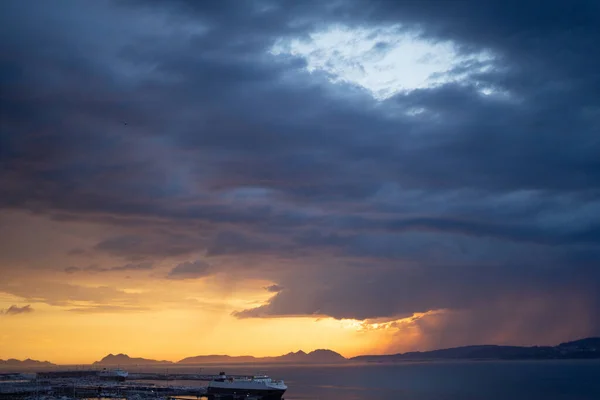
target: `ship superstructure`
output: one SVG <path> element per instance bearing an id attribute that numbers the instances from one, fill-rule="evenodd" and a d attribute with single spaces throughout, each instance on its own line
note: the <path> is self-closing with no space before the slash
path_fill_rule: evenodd
<path id="1" fill-rule="evenodd" d="M 98 372 L 98 377 L 104 379 L 122 381 L 126 380 L 128 376 L 128 372 L 124 370 L 119 368 L 111 369 L 103 368 L 102 370 Z"/>
<path id="2" fill-rule="evenodd" d="M 256 396 L 264 400 L 281 400 L 283 395 L 287 388 L 283 380 L 274 380 L 266 375 L 257 375 L 245 377 L 229 377 L 222 371 L 218 376 L 209 383 L 207 390 L 207 394 L 219 394 Z"/>

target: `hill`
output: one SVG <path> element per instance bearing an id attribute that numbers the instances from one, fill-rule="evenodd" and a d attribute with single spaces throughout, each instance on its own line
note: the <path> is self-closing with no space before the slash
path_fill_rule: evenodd
<path id="1" fill-rule="evenodd" d="M 290 353 L 287 355 L 285 355 L 278 358 L 283 361 L 287 360 L 303 362 L 326 363 L 333 363 L 346 361 L 346 358 L 338 353 L 331 350 L 325 349 L 317 349 L 307 354 L 301 351 L 294 353 Z"/>
<path id="2" fill-rule="evenodd" d="M 200 355 L 198 356 L 188 357 L 181 360 L 176 363 L 179 364 L 191 364 L 214 363 L 249 363 L 256 362 L 258 359 L 252 356 L 239 356 L 217 355 Z"/>
<path id="3" fill-rule="evenodd" d="M 188 357 L 179 361 L 178 364 L 192 364 L 215 363 L 316 363 L 334 363 L 346 361 L 346 359 L 338 353 L 330 350 L 321 349 L 306 353 L 301 350 L 297 352 L 292 352 L 281 356 L 271 357 L 236 356 L 218 355 L 203 355 L 192 357 Z"/>
<path id="4" fill-rule="evenodd" d="M 571 349 L 576 350 L 574 349 L 585 350 L 596 350 L 596 351 L 600 350 L 600 337 L 594 337 L 590 338 L 587 338 L 569 342 L 561 343 L 558 347 L 562 349 Z"/>
<path id="5" fill-rule="evenodd" d="M 49 367 L 57 365 L 46 361 L 41 361 L 29 359 L 23 360 L 11 359 L 6 360 L 0 360 L 0 366 L 17 367 Z"/>
<path id="6" fill-rule="evenodd" d="M 109 354 L 99 361 L 94 362 L 93 365 L 119 365 L 123 366 L 128 365 L 145 365 L 168 364 L 172 364 L 172 361 L 160 360 L 156 360 L 141 358 L 132 358 L 125 354 L 116 354 L 118 355 Z"/>
<path id="7" fill-rule="evenodd" d="M 422 352 L 412 352 L 389 355 L 367 355 L 351 358 L 352 361 L 367 362 L 388 362 L 426 360 L 489 359 L 503 359 L 507 360 L 528 359 L 565 359 L 588 358 L 600 358 L 600 338 L 589 338 L 570 342 L 562 343 L 557 346 L 533 346 L 529 347 L 521 346 L 502 346 L 492 345 L 466 346 Z"/>

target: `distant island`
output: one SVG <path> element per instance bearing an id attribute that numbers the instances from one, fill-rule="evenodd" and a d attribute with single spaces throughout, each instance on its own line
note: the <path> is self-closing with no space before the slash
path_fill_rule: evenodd
<path id="1" fill-rule="evenodd" d="M 42 361 L 34 360 L 27 358 L 29 359 L 23 360 L 12 359 L 4 360 L 0 360 L 0 366 L 13 367 L 49 367 L 57 365 L 46 361 Z"/>
<path id="2" fill-rule="evenodd" d="M 93 364 L 102 365 L 139 365 L 170 364 L 178 365 L 187 364 L 232 364 L 255 363 L 322 364 L 328 364 L 348 362 L 389 363 L 407 361 L 464 360 L 516 360 L 539 359 L 585 359 L 600 358 L 600 337 L 594 337 L 563 343 L 556 346 L 516 346 L 484 345 L 466 346 L 420 352 L 411 352 L 386 355 L 363 355 L 350 358 L 346 358 L 333 350 L 321 349 L 307 353 L 303 351 L 291 352 L 282 356 L 268 357 L 217 355 L 201 355 L 185 358 L 177 362 L 151 360 L 142 358 L 132 358 L 124 354 L 120 354 L 115 356 L 111 354 Z"/>
<path id="3" fill-rule="evenodd" d="M 143 358 L 132 358 L 125 354 L 116 354 L 118 355 L 109 354 L 99 361 L 94 362 L 93 365 L 146 365 L 169 364 L 174 364 L 170 361 L 162 360 L 155 360 Z"/>
<path id="4" fill-rule="evenodd" d="M 363 355 L 350 358 L 346 358 L 334 351 L 326 349 L 319 349 L 307 353 L 302 350 L 279 356 L 267 357 L 216 355 L 202 355 L 187 357 L 177 362 L 131 357 L 125 354 L 110 354 L 92 364 L 99 366 L 183 365 L 190 364 L 231 364 L 276 363 L 299 364 L 331 364 L 348 362 L 369 363 L 391 363 L 409 361 L 464 360 L 534 360 L 557 359 L 600 359 L 600 337 L 593 337 L 574 341 L 562 343 L 556 346 L 517 346 L 483 345 L 466 346 L 428 351 L 420 351 L 385 355 Z M 0 367 L 51 367 L 57 365 L 46 361 L 9 359 L 0 361 Z"/>
<path id="5" fill-rule="evenodd" d="M 345 357 L 331 350 L 323 349 L 319 349 L 306 354 L 304 351 L 292 352 L 281 356 L 269 357 L 239 356 L 235 357 L 224 355 L 204 355 L 185 358 L 179 361 L 178 364 L 192 364 L 215 363 L 316 363 L 334 363 L 348 361 Z"/>
<path id="6" fill-rule="evenodd" d="M 291 352 L 282 356 L 270 357 L 239 356 L 217 355 L 202 355 L 184 358 L 176 363 L 169 361 L 163 361 L 141 358 L 132 358 L 125 354 L 109 354 L 101 360 L 93 363 L 93 365 L 102 365 L 106 366 L 111 365 L 118 365 L 122 366 L 133 365 L 186 364 L 209 364 L 254 363 L 312 363 L 316 364 L 323 363 L 334 363 L 348 361 L 341 355 L 331 350 L 320 349 L 306 353 L 301 350 L 297 352 Z"/>
<path id="7" fill-rule="evenodd" d="M 600 337 L 594 337 L 563 343 L 556 346 L 508 346 L 490 345 L 468 346 L 421 352 L 411 352 L 389 355 L 366 355 L 354 357 L 349 360 L 360 362 L 390 362 L 413 361 L 456 360 L 524 360 L 547 359 L 589 359 L 600 358 Z"/>

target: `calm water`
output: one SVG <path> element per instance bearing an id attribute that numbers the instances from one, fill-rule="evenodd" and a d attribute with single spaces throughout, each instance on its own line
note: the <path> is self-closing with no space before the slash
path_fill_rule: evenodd
<path id="1" fill-rule="evenodd" d="M 600 360 L 584 361 L 524 361 L 411 363 L 391 365 L 327 366 L 322 367 L 306 366 L 232 366 L 222 367 L 227 373 L 238 374 L 265 372 L 274 378 L 284 378 L 289 389 L 284 398 L 290 400 L 498 400 L 600 400 Z M 198 372 L 198 368 L 180 368 L 176 371 Z M 205 373 L 215 372 L 220 368 L 204 368 Z M 190 385 L 191 381 L 180 381 L 176 384 Z"/>

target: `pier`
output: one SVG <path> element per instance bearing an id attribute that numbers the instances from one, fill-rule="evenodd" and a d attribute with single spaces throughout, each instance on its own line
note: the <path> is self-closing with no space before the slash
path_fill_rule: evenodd
<path id="1" fill-rule="evenodd" d="M 167 381 L 176 380 L 185 380 L 206 381 L 210 381 L 218 377 L 218 375 L 210 374 L 199 374 L 185 373 L 181 374 L 175 373 L 129 373 L 127 380 L 163 380 Z M 235 379 L 246 378 L 251 377 L 248 375 L 229 375 L 227 376 Z"/>
<path id="2" fill-rule="evenodd" d="M 192 396 L 196 398 L 202 398 L 206 393 L 206 388 L 202 387 L 177 387 L 150 385 L 131 384 L 115 385 L 108 385 L 100 383 L 78 382 L 67 383 L 49 382 L 40 383 L 32 382 L 14 384 L 4 383 L 0 386 L 0 399 L 30 399 L 54 397 L 59 398 L 65 397 L 73 399 L 92 398 L 103 398 L 170 399 L 182 396 Z"/>
<path id="3" fill-rule="evenodd" d="M 206 386 L 162 385 L 152 382 L 144 383 L 143 381 L 192 381 L 212 381 L 217 376 L 204 374 L 156 373 L 130 373 L 125 382 L 107 381 L 99 379 L 96 375 L 97 371 L 79 371 L 57 371 L 40 373 L 35 378 L 31 378 L 31 374 L 4 374 L 5 381 L 0 380 L 0 400 L 39 400 L 62 399 L 93 399 L 97 398 L 139 400 L 187 400 L 192 399 L 215 400 L 260 400 L 260 397 L 252 397 L 237 395 L 208 395 Z M 247 375 L 229 375 L 233 377 L 244 377 Z"/>

